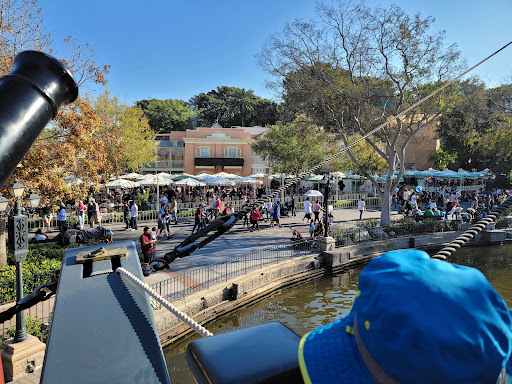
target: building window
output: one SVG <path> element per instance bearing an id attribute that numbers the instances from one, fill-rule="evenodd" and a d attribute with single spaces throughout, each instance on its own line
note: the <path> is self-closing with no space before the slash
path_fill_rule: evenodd
<path id="1" fill-rule="evenodd" d="M 213 157 L 213 148 L 211 147 L 197 147 L 197 156 L 195 157 Z"/>
<path id="2" fill-rule="evenodd" d="M 224 157 L 241 157 L 241 149 L 236 147 L 226 147 L 224 150 Z"/>
<path id="3" fill-rule="evenodd" d="M 183 168 L 184 166 L 184 151 L 180 149 L 175 149 L 171 151 L 172 155 L 172 160 L 173 168 Z"/>

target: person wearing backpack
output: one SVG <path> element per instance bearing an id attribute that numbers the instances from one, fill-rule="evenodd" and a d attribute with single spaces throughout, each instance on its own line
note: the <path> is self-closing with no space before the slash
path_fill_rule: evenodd
<path id="1" fill-rule="evenodd" d="M 274 223 L 281 227 L 280 220 L 280 207 L 281 203 L 282 202 L 278 201 L 274 204 L 273 208 L 272 217 L 271 225 L 270 223 L 271 228 L 275 227 L 274 226 Z"/>

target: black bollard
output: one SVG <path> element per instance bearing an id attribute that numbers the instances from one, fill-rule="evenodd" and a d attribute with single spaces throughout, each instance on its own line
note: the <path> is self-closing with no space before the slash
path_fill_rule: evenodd
<path id="1" fill-rule="evenodd" d="M 9 74 L 0 78 L 0 189 L 4 185 L 10 175 L 50 120 L 56 116 L 58 108 L 74 101 L 78 95 L 78 86 L 68 68 L 56 59 L 44 53 L 36 51 L 25 51 L 18 54 L 14 60 L 13 71 Z"/>

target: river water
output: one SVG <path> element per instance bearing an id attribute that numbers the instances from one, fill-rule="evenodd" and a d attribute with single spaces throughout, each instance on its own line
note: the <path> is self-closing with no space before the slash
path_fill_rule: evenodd
<path id="1" fill-rule="evenodd" d="M 345 272 L 326 276 L 295 287 L 284 289 L 258 303 L 236 311 L 207 324 L 206 328 L 215 334 L 262 323 L 272 321 L 280 321 L 301 335 L 344 316 L 349 313 L 356 294 L 359 274 L 364 267 L 362 266 Z M 512 244 L 502 246 L 470 247 L 457 250 L 449 260 L 453 263 L 472 266 L 482 271 L 487 278 L 506 301 L 508 306 L 512 309 Z M 182 341 L 172 344 L 164 349 L 169 375 L 173 384 L 182 383 L 194 383 L 194 379 L 188 368 L 184 352 L 187 345 L 200 336 L 190 336 Z"/>

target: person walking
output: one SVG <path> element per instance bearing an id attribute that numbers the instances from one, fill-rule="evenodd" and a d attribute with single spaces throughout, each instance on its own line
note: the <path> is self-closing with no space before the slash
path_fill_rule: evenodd
<path id="1" fill-rule="evenodd" d="M 281 227 L 280 220 L 280 207 L 281 203 L 282 202 L 278 201 L 274 204 L 272 215 L 272 220 L 270 225 L 272 229 L 274 227 L 274 223 Z"/>
<path id="2" fill-rule="evenodd" d="M 265 203 L 266 219 L 267 221 L 270 220 L 271 215 L 272 211 L 272 206 L 273 206 L 270 196 Z"/>
<path id="3" fill-rule="evenodd" d="M 319 215 L 322 210 L 321 205 L 320 205 L 318 200 L 316 200 L 312 207 L 312 211 L 314 215 L 314 221 L 315 223 L 320 222 L 320 220 Z"/>
<path id="4" fill-rule="evenodd" d="M 166 224 L 166 216 L 164 208 L 161 206 L 159 210 L 157 221 L 158 229 L 158 234 L 156 230 L 155 229 L 156 236 L 158 236 L 162 235 L 162 231 L 167 239 L 171 239 L 172 237 L 168 231 Z"/>
<path id="5" fill-rule="evenodd" d="M 82 200 L 79 200 L 79 202 L 76 209 L 76 213 L 79 221 L 78 225 L 81 231 L 82 230 L 84 229 L 85 211 L 85 207 Z"/>
<path id="6" fill-rule="evenodd" d="M 304 209 L 305 215 L 302 220 L 307 219 L 308 221 L 311 220 L 311 201 L 310 203 L 309 198 L 308 196 L 304 202 Z"/>
<path id="7" fill-rule="evenodd" d="M 130 225 L 133 231 L 137 230 L 137 225 L 138 211 L 138 207 L 132 199 L 130 209 L 130 216 L 131 218 Z"/>
<path id="8" fill-rule="evenodd" d="M 364 211 L 366 210 L 366 204 L 364 198 L 361 198 L 358 202 L 358 209 L 360 213 L 360 216 L 359 218 L 361 221 L 363 212 Z"/>
<path id="9" fill-rule="evenodd" d="M 259 231 L 260 229 L 258 223 L 259 220 L 263 218 L 262 217 L 258 210 L 256 206 L 254 206 L 251 211 L 250 214 L 250 221 L 252 225 L 250 229 L 250 231 L 257 230 Z"/>

